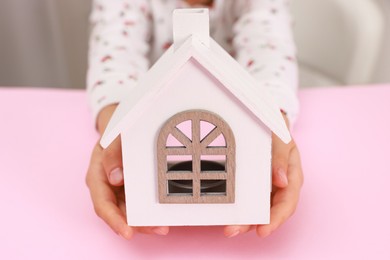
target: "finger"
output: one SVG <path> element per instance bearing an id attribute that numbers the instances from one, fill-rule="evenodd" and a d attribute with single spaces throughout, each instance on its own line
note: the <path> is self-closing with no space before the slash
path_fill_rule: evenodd
<path id="1" fill-rule="evenodd" d="M 97 180 L 90 184 L 90 191 L 96 214 L 101 218 L 118 234 L 127 239 L 131 238 L 133 234 L 132 228 L 127 225 L 126 221 L 125 216 L 121 209 L 117 206 L 115 196 L 110 188 L 107 183 L 101 183 Z"/>
<path id="2" fill-rule="evenodd" d="M 134 229 L 131 227 L 127 225 L 125 217 L 120 209 L 114 204 L 108 201 L 102 201 L 104 200 L 100 201 L 97 201 L 96 204 L 95 208 L 96 214 L 106 222 L 111 228 L 113 230 L 118 234 L 125 238 L 126 239 L 131 239 L 134 233 Z"/>
<path id="3" fill-rule="evenodd" d="M 276 187 L 283 188 L 287 186 L 288 182 L 287 171 L 289 159 L 290 154 L 291 144 L 286 144 L 282 141 L 273 133 L 272 142 L 272 182 Z"/>
<path id="4" fill-rule="evenodd" d="M 108 179 L 111 185 L 115 186 L 119 186 L 123 185 L 124 181 L 123 180 L 123 168 L 122 157 L 121 140 L 118 136 L 110 146 L 103 150 L 103 154 L 102 161 L 103 166 Z"/>
<path id="5" fill-rule="evenodd" d="M 124 216 L 125 214 L 126 216 L 126 204 L 124 200 L 118 200 L 117 204 L 119 209 L 120 209 Z"/>
<path id="6" fill-rule="evenodd" d="M 134 233 L 132 228 L 127 225 L 124 214 L 117 205 L 117 201 L 114 192 L 110 186 L 108 182 L 103 168 L 100 162 L 102 156 L 101 153 L 101 148 L 97 146 L 94 150 L 91 160 L 86 179 L 96 214 L 101 218 L 118 234 L 127 239 L 130 239 Z"/>
<path id="7" fill-rule="evenodd" d="M 290 203 L 286 201 L 286 202 L 279 203 L 271 208 L 271 215 L 270 224 L 257 226 L 256 230 L 257 234 L 261 237 L 265 237 L 269 235 L 275 230 L 279 227 L 293 214 L 295 207 L 295 206 Z"/>
<path id="8" fill-rule="evenodd" d="M 137 227 L 136 230 L 137 232 L 145 234 L 153 234 L 165 236 L 166 235 L 169 233 L 169 227 L 167 226 L 157 226 L 155 227 Z"/>
<path id="9" fill-rule="evenodd" d="M 226 226 L 224 229 L 224 235 L 229 238 L 231 238 L 237 236 L 237 235 L 245 233 L 253 229 L 254 227 L 255 226 L 247 225 L 229 225 L 231 226 Z"/>
<path id="10" fill-rule="evenodd" d="M 303 176 L 298 150 L 293 148 L 291 155 L 288 171 L 289 169 L 289 184 L 286 188 L 278 189 L 273 198 L 273 204 L 271 208 L 271 215 L 270 224 L 266 225 L 261 225 L 257 226 L 256 230 L 258 235 L 262 237 L 266 237 L 279 227 L 294 213 L 298 203 L 299 199 L 300 190 L 303 182 Z"/>

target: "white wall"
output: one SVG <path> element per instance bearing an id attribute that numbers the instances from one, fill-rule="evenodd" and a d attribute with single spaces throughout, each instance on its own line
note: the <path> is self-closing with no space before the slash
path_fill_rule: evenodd
<path id="1" fill-rule="evenodd" d="M 0 86 L 45 86 L 58 87 L 81 88 L 85 86 L 85 74 L 87 62 L 88 16 L 91 0 L 0 0 Z M 390 0 L 371 0 L 379 2 L 386 13 L 386 32 L 378 65 L 372 78 L 372 82 L 390 82 Z M 352 5 L 356 2 L 352 0 L 339 0 L 343 1 L 350 1 Z M 328 1 L 326 0 L 311 0 L 315 1 Z"/>

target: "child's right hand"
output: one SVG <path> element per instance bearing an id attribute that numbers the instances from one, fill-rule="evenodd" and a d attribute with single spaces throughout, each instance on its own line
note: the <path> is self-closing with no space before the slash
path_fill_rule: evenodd
<path id="1" fill-rule="evenodd" d="M 126 216 L 125 197 L 123 183 L 122 158 L 121 141 L 119 136 L 108 148 L 104 149 L 100 146 L 99 141 L 94 147 L 86 177 L 86 182 L 89 189 L 96 214 L 101 218 L 118 234 L 126 239 L 130 239 L 135 232 L 150 234 L 165 235 L 169 233 L 169 227 L 131 227 L 126 224 Z M 105 108 L 100 112 L 97 123 L 99 132 L 102 134 L 104 131 L 108 122 L 116 108 L 116 105 L 112 105 Z"/>

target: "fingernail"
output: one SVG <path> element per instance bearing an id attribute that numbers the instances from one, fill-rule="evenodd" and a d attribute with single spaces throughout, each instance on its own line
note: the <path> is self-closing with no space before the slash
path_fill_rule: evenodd
<path id="1" fill-rule="evenodd" d="M 155 235 L 160 235 L 164 236 L 168 234 L 168 230 L 165 228 L 159 227 L 154 228 L 152 229 L 153 233 L 157 234 Z"/>
<path id="2" fill-rule="evenodd" d="M 110 183 L 113 184 L 119 184 L 123 179 L 123 172 L 121 168 L 115 168 L 115 169 L 111 171 L 110 175 L 109 179 L 110 177 Z"/>
<path id="3" fill-rule="evenodd" d="M 281 181 L 286 185 L 288 185 L 288 180 L 286 172 L 283 170 L 285 169 L 279 168 L 278 173 L 278 175 Z"/>
<path id="4" fill-rule="evenodd" d="M 228 238 L 231 238 L 237 236 L 240 232 L 241 231 L 237 230 L 235 231 L 228 236 Z"/>

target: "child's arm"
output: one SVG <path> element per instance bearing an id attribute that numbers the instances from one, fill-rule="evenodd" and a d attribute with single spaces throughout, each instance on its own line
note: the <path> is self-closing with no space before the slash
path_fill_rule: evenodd
<path id="1" fill-rule="evenodd" d="M 274 1 L 266 0 L 262 1 L 248 0 L 237 3 L 238 19 L 234 28 L 235 35 L 234 42 L 237 60 L 258 80 L 260 86 L 267 87 L 273 95 L 281 110 L 287 112 L 284 116 L 287 124 L 295 119 L 298 112 L 298 102 L 296 93 L 297 87 L 297 65 L 295 61 L 295 47 L 291 30 L 291 24 L 287 2 L 282 0 Z M 227 226 L 224 231 L 226 236 L 231 237 L 255 228 L 259 236 L 265 237 L 285 222 L 295 211 L 298 201 L 301 187 L 303 183 L 303 175 L 298 148 L 293 140 L 285 145 L 277 136 L 273 135 L 272 140 L 272 179 L 273 185 L 271 215 L 270 224 L 256 226 Z"/>
<path id="2" fill-rule="evenodd" d="M 260 1 L 254 0 L 237 1 L 237 21 L 234 26 L 234 36 L 233 43 L 236 55 L 236 60 L 251 73 L 254 78 L 259 82 L 259 86 L 268 88 L 281 109 L 286 112 L 291 124 L 293 124 L 298 113 L 298 101 L 296 93 L 298 84 L 298 79 L 297 66 L 295 56 L 295 45 L 292 34 L 290 17 L 287 0 L 264 0 Z"/>
<path id="3" fill-rule="evenodd" d="M 91 16 L 91 22 L 93 26 L 90 41 L 89 66 L 87 87 L 89 101 L 93 111 L 99 133 L 103 133 L 116 107 L 123 97 L 128 95 L 137 80 L 137 76 L 145 72 L 149 66 L 149 62 L 146 56 L 149 52 L 150 22 L 149 1 L 143 0 L 134 1 L 130 0 L 117 1 L 107 0 L 95 0 Z M 132 228 L 127 225 L 124 197 L 121 148 L 119 137 L 104 151 L 98 142 L 93 150 L 86 180 L 97 215 L 103 219 L 116 233 L 127 239 L 131 238 L 134 232 L 151 233 L 163 235 L 168 233 L 169 227 L 154 227 Z"/>
<path id="4" fill-rule="evenodd" d="M 147 71 L 149 67 L 149 60 L 147 56 L 149 52 L 149 43 L 151 32 L 150 10 L 149 1 L 145 0 L 132 1 L 132 0 L 115 1 L 107 0 L 94 0 L 90 20 L 92 28 L 89 44 L 89 66 L 87 78 L 87 90 L 89 102 L 92 109 L 95 121 L 101 109 L 108 105 L 119 103 L 123 97 L 127 96 L 135 84 L 139 76 Z"/>

